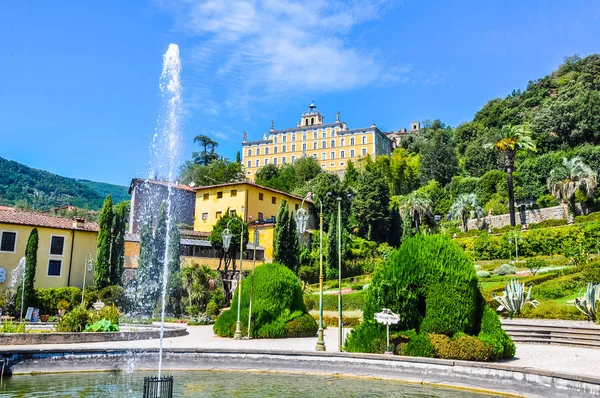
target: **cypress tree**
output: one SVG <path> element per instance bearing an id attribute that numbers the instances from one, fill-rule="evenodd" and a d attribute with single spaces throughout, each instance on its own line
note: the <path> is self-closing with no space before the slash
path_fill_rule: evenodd
<path id="1" fill-rule="evenodd" d="M 300 253 L 300 246 L 298 240 L 297 228 L 295 220 L 287 205 L 286 201 L 282 200 L 278 214 L 274 234 L 274 261 L 283 265 L 297 273 Z"/>
<path id="2" fill-rule="evenodd" d="M 112 197 L 109 193 L 105 200 L 98 219 L 98 223 L 99 229 L 97 241 L 97 248 L 96 263 L 94 277 L 95 286 L 99 289 L 106 287 L 110 284 L 110 264 L 112 233 L 113 212 L 112 211 Z"/>
<path id="3" fill-rule="evenodd" d="M 177 317 L 181 316 L 182 312 L 182 299 L 183 291 L 182 282 L 180 274 L 180 258 L 181 254 L 180 241 L 180 233 L 179 229 L 175 227 L 171 231 L 169 235 L 169 245 L 167 249 L 169 275 L 168 280 L 168 293 L 167 312 Z"/>
<path id="4" fill-rule="evenodd" d="M 122 285 L 122 277 L 124 266 L 124 257 L 125 235 L 127 208 L 126 203 L 122 201 L 117 206 L 113 221 L 113 230 L 111 248 L 111 252 L 110 281 L 111 285 Z"/>
<path id="5" fill-rule="evenodd" d="M 157 280 L 157 276 L 154 271 L 154 239 L 152 233 L 152 220 L 149 216 L 142 224 L 140 231 L 140 253 L 138 259 L 138 266 L 136 276 L 138 285 L 140 309 L 143 313 L 151 313 L 156 300 L 158 288 Z"/>
<path id="6" fill-rule="evenodd" d="M 329 225 L 329 229 L 327 234 L 328 240 L 327 255 L 326 268 L 326 275 L 327 279 L 334 279 L 338 278 L 339 273 L 338 266 L 338 245 L 337 226 L 337 222 L 336 215 L 334 212 L 331 216 Z"/>
<path id="7" fill-rule="evenodd" d="M 23 308 L 25 309 L 31 306 L 35 305 L 35 291 L 34 287 L 37 261 L 37 254 L 39 241 L 39 237 L 37 228 L 34 228 L 31 232 L 27 243 L 25 256 L 26 258 L 25 274 L 23 276 L 25 279 L 24 290 L 17 286 L 17 293 L 15 303 L 16 308 L 21 308 L 21 298 L 23 295 Z M 25 315 L 25 310 L 23 312 Z"/>
<path id="8" fill-rule="evenodd" d="M 285 265 L 297 274 L 298 273 L 299 265 L 300 250 L 299 237 L 296 224 L 295 217 L 290 213 L 287 232 L 287 237 L 289 244 L 288 252 L 287 257 L 287 261 Z"/>

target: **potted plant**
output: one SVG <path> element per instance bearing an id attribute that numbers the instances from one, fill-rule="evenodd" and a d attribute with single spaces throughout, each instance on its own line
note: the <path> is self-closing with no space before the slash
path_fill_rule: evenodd
<path id="1" fill-rule="evenodd" d="M 70 307 L 70 303 L 66 300 L 62 299 L 64 300 L 60 300 L 57 304 L 57 306 L 59 317 L 60 317 L 64 316 L 66 312 L 69 308 Z"/>

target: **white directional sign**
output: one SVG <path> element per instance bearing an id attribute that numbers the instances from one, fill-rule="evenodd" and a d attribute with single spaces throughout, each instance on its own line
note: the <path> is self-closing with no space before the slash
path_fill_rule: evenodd
<path id="1" fill-rule="evenodd" d="M 378 313 L 375 314 L 375 320 L 379 323 L 381 323 L 385 325 L 397 324 L 400 320 L 400 316 L 399 315 L 394 313 L 390 310 L 386 308 L 382 308 L 382 312 Z"/>

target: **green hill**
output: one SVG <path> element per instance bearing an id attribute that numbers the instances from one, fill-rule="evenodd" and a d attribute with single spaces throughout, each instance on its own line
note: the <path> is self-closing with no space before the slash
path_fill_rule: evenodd
<path id="1" fill-rule="evenodd" d="M 127 187 L 84 180 L 78 180 L 61 176 L 42 170 L 32 168 L 17 162 L 8 160 L 0 157 L 0 205 L 19 206 L 40 210 L 67 205 L 98 210 L 102 205 L 105 196 L 109 193 L 113 194 L 113 201 L 128 200 Z"/>

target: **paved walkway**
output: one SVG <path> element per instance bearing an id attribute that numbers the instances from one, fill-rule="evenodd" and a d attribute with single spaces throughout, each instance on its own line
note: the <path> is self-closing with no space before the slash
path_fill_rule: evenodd
<path id="1" fill-rule="evenodd" d="M 552 371 L 597 377 L 600 373 L 600 350 L 559 346 L 518 344 L 515 358 L 505 363 L 521 367 L 527 367 Z M 311 352 L 315 350 L 316 338 L 263 339 L 249 340 L 235 340 L 228 338 L 220 338 L 213 335 L 212 326 L 188 326 L 189 335 L 180 337 L 165 339 L 164 345 L 165 349 L 174 348 L 232 348 L 264 350 L 288 350 L 298 352 Z M 40 346 L 34 348 L 62 349 L 68 350 L 78 348 L 117 349 L 134 349 L 159 348 L 159 341 L 156 339 L 132 341 L 78 344 L 51 344 Z M 337 351 L 338 341 L 338 328 L 326 328 L 325 333 L 325 343 L 328 351 Z M 21 345 L 17 346 L 0 346 L 0 353 L 9 352 L 17 348 L 22 349 L 33 348 L 32 346 Z M 345 336 L 349 329 L 344 329 Z"/>

